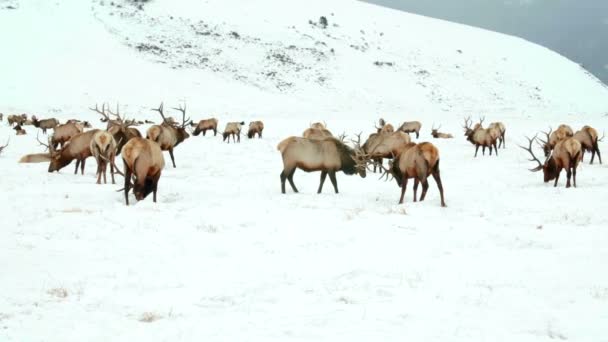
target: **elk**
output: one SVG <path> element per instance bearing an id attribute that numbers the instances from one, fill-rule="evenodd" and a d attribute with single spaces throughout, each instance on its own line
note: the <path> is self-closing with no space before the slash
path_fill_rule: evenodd
<path id="1" fill-rule="evenodd" d="M 529 152 L 532 157 L 529 161 L 537 161 L 538 166 L 529 170 L 535 172 L 542 170 L 544 175 L 544 182 L 547 183 L 555 178 L 554 187 L 557 187 L 558 180 L 562 169 L 566 169 L 567 175 L 567 180 L 566 189 L 571 186 L 570 180 L 572 175 L 574 187 L 576 187 L 576 169 L 580 160 L 582 159 L 582 152 L 580 142 L 573 138 L 567 138 L 558 142 L 555 146 L 551 155 L 547 157 L 544 163 L 541 163 L 539 159 L 535 156 L 532 150 L 532 144 L 537 138 L 537 134 L 531 139 L 526 137 L 529 143 L 528 147 L 522 146 L 520 145 L 521 148 Z"/>
<path id="2" fill-rule="evenodd" d="M 126 120 L 120 116 L 119 107 L 117 104 L 116 113 L 111 112 L 109 108 L 106 110 L 117 119 L 111 119 L 106 113 L 105 105 L 102 105 L 102 109 L 100 111 L 96 103 L 95 108 L 89 108 L 102 116 L 101 121 L 108 123 L 106 130 L 111 134 L 116 142 L 116 155 L 120 154 L 122 147 L 131 139 L 135 137 L 143 137 L 137 128 L 130 127 L 136 125 L 135 120 Z"/>
<path id="3" fill-rule="evenodd" d="M 255 136 L 256 133 L 260 139 L 262 138 L 262 134 L 264 127 L 264 125 L 262 121 L 253 121 L 249 123 L 249 129 L 247 135 L 249 139 L 256 137 Z"/>
<path id="4" fill-rule="evenodd" d="M 441 124 L 439 127 L 435 128 L 433 123 L 431 135 L 434 139 L 440 138 L 445 139 L 449 139 L 453 138 L 453 135 L 448 133 L 442 133 L 438 131 L 441 127 Z"/>
<path id="5" fill-rule="evenodd" d="M 49 149 L 50 153 L 50 162 L 48 172 L 51 173 L 59 170 L 70 164 L 72 160 L 76 160 L 75 173 L 76 175 L 80 164 L 81 170 L 81 174 L 84 175 L 84 171 L 86 159 L 92 155 L 90 146 L 95 134 L 102 130 L 95 129 L 86 132 L 80 133 L 72 137 L 69 142 L 62 147 L 59 151 L 57 151 L 50 140 L 48 145 L 43 143 L 37 138 L 38 142 Z"/>
<path id="6" fill-rule="evenodd" d="M 34 114 L 32 117 L 32 122 L 34 127 L 42 129 L 43 134 L 46 134 L 48 128 L 49 129 L 54 129 L 58 124 L 59 126 L 59 122 L 58 120 L 54 118 L 39 120 L 37 118 Z"/>
<path id="7" fill-rule="evenodd" d="M 423 188 L 420 201 L 424 201 L 429 186 L 427 178 L 430 174 L 434 179 L 440 192 L 441 206 L 446 208 L 439 166 L 439 151 L 432 143 L 426 142 L 417 144 L 415 143 L 410 143 L 405 146 L 399 155 L 397 155 L 387 169 L 383 167 L 386 178 L 391 174 L 401 188 L 401 194 L 399 204 L 404 203 L 404 197 L 407 186 L 408 179 L 414 178 L 414 202 L 417 202 L 417 189 L 420 182 Z"/>
<path id="8" fill-rule="evenodd" d="M 10 142 L 10 135 L 9 137 L 6 144 L 2 146 L 0 146 L 0 155 L 4 150 L 9 144 Z"/>
<path id="9" fill-rule="evenodd" d="M 185 117 L 186 107 L 172 108 L 181 112 L 182 112 L 182 124 L 172 123 L 165 118 L 162 101 L 158 109 L 153 109 L 151 110 L 156 111 L 162 116 L 163 122 L 161 125 L 152 125 L 147 131 L 146 138 L 151 140 L 159 144 L 162 151 L 168 151 L 170 155 L 174 169 L 176 166 L 173 151 L 175 147 L 176 147 L 190 136 L 186 130 L 186 126 L 190 125 L 191 121 L 190 119 Z"/>
<path id="10" fill-rule="evenodd" d="M 238 138 L 238 142 L 240 143 L 240 135 L 242 127 L 245 123 L 245 122 L 241 121 L 243 122 L 228 122 L 223 133 L 223 141 L 227 141 L 229 143 L 230 136 L 232 136 L 233 140 L 233 142 L 237 142 L 236 138 Z"/>
<path id="11" fill-rule="evenodd" d="M 323 123 L 319 122 L 314 123 L 310 123 L 309 128 L 318 129 L 322 130 L 328 128 L 324 120 Z"/>
<path id="12" fill-rule="evenodd" d="M 66 121 L 66 124 L 77 124 L 83 128 L 92 128 L 92 125 L 87 121 L 83 121 L 76 119 L 70 119 Z"/>
<path id="13" fill-rule="evenodd" d="M 565 124 L 561 124 L 556 131 L 552 131 L 552 129 L 550 126 L 549 132 L 541 132 L 547 136 L 545 141 L 539 138 L 538 139 L 543 145 L 543 150 L 546 158 L 548 157 L 555 146 L 558 142 L 565 139 L 573 136 L 573 132 L 571 127 Z"/>
<path id="14" fill-rule="evenodd" d="M 482 154 L 485 155 L 485 151 L 486 147 L 490 147 L 489 148 L 490 157 L 492 154 L 492 148 L 493 146 L 497 156 L 498 156 L 497 145 L 497 140 L 500 136 L 500 132 L 494 128 L 490 128 L 484 129 L 482 126 L 484 119 L 485 118 L 481 118 L 479 123 L 477 123 L 472 129 L 471 126 L 472 123 L 470 117 L 465 118 L 465 124 L 463 127 L 465 131 L 465 135 L 472 144 L 476 146 L 475 153 L 474 157 L 476 157 L 480 146 L 482 147 Z"/>
<path id="15" fill-rule="evenodd" d="M 379 121 L 379 126 L 375 126 L 376 130 L 377 128 L 377 133 L 390 133 L 394 132 L 394 128 L 393 125 L 389 124 L 387 124 L 383 118 L 380 118 Z"/>
<path id="16" fill-rule="evenodd" d="M 54 133 L 51 137 L 50 143 L 55 150 L 59 145 L 62 148 L 72 137 L 83 132 L 84 128 L 83 124 L 79 123 L 68 123 L 56 126 L 54 129 Z"/>
<path id="17" fill-rule="evenodd" d="M 373 160 L 373 172 L 375 173 L 377 167 L 382 167 L 383 159 L 386 158 L 391 158 L 395 155 L 398 155 L 403 147 L 411 142 L 411 139 L 408 133 L 404 133 L 401 131 L 390 133 L 374 133 L 370 135 L 362 147 L 363 152 L 368 155 L 371 160 Z"/>
<path id="18" fill-rule="evenodd" d="M 107 184 L 106 177 L 107 164 L 110 163 L 112 184 L 115 184 L 114 174 L 115 172 L 115 158 L 117 151 L 117 145 L 111 133 L 104 131 L 99 131 L 94 134 L 89 145 L 91 153 L 95 159 L 98 165 L 96 173 L 97 177 L 97 184 L 101 184 L 101 177 L 103 173 L 104 184 Z M 117 167 L 116 172 L 120 173 Z"/>
<path id="19" fill-rule="evenodd" d="M 603 140 L 605 134 L 603 134 L 602 138 L 598 138 L 597 131 L 593 128 L 589 126 L 583 126 L 583 128 L 575 133 L 572 137 L 581 143 L 582 150 L 582 154 L 581 159 L 582 160 L 586 151 L 589 151 L 591 154 L 591 159 L 590 164 L 593 164 L 594 159 L 596 153 L 597 153 L 600 164 L 602 164 L 600 152 L 598 142 Z"/>
<path id="20" fill-rule="evenodd" d="M 28 133 L 22 127 L 22 126 L 18 124 L 13 128 L 16 132 L 16 135 L 25 135 Z"/>
<path id="21" fill-rule="evenodd" d="M 135 196 L 138 201 L 145 199 L 152 191 L 153 195 L 153 202 L 156 202 L 158 183 L 164 164 L 164 159 L 161 148 L 158 144 L 151 140 L 140 138 L 133 138 L 126 143 L 122 150 L 122 156 L 124 164 L 124 193 L 126 205 L 129 205 L 128 193 L 131 187 Z M 130 181 L 133 177 L 133 182 Z"/>
<path id="22" fill-rule="evenodd" d="M 415 132 L 417 140 L 419 138 L 419 134 L 421 127 L 421 123 L 418 121 L 414 121 L 410 122 L 405 122 L 397 129 L 405 133 L 411 133 Z"/>
<path id="23" fill-rule="evenodd" d="M 7 121 L 10 126 L 11 126 L 14 124 L 21 125 L 19 126 L 24 125 L 24 124 L 27 119 L 27 115 L 26 114 L 23 114 L 19 115 L 8 115 L 7 117 Z"/>
<path id="24" fill-rule="evenodd" d="M 500 148 L 502 144 L 502 148 L 506 148 L 505 139 L 505 135 L 506 129 L 505 125 L 501 122 L 492 122 L 488 127 L 488 128 L 492 128 L 498 130 L 500 134 L 498 141 L 499 141 L 498 146 Z"/>
<path id="25" fill-rule="evenodd" d="M 304 138 L 311 139 L 324 139 L 329 137 L 333 137 L 332 133 L 328 130 L 324 128 L 312 128 L 312 127 L 305 130 L 302 135 Z"/>
<path id="26" fill-rule="evenodd" d="M 211 119 L 207 119 L 201 120 L 197 123 L 199 124 L 191 123 L 191 127 L 196 127 L 193 133 L 194 136 L 198 136 L 202 132 L 204 137 L 205 136 L 207 131 L 212 129 L 215 137 L 217 134 L 218 120 L 215 118 L 209 118 Z"/>
<path id="27" fill-rule="evenodd" d="M 334 138 L 328 138 L 320 140 L 303 138 L 293 136 L 283 140 L 278 144 L 277 149 L 281 152 L 283 163 L 283 169 L 280 175 L 281 183 L 281 191 L 285 195 L 285 181 L 288 180 L 294 192 L 298 192 L 293 180 L 294 174 L 297 168 L 306 172 L 321 171 L 321 175 L 319 187 L 317 193 L 321 193 L 324 182 L 328 173 L 336 194 L 338 191 L 336 172 L 341 171 L 348 175 L 352 175 L 357 173 L 364 179 L 366 175 L 367 159 L 357 142 L 354 149 Z"/>

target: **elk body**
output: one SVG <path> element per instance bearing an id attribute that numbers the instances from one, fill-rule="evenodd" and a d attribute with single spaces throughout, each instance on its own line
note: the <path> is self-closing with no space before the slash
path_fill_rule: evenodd
<path id="1" fill-rule="evenodd" d="M 147 131 L 147 138 L 159 144 L 162 151 L 168 151 L 170 155 L 174 169 L 176 167 L 173 150 L 176 147 L 190 136 L 186 130 L 185 126 L 190 125 L 191 121 L 185 118 L 186 107 L 173 108 L 182 112 L 182 121 L 181 125 L 174 123 L 172 123 L 165 118 L 163 110 L 163 105 L 162 102 L 158 109 L 152 109 L 155 111 L 159 112 L 164 122 L 160 125 L 151 126 Z"/>
<path id="2" fill-rule="evenodd" d="M 111 133 L 104 131 L 99 131 L 93 135 L 89 148 L 98 165 L 96 175 L 97 173 L 97 184 L 101 184 L 101 177 L 103 173 L 104 184 L 107 184 L 106 175 L 107 165 L 110 163 L 112 184 L 115 184 L 114 174 L 115 172 L 115 158 L 117 151 L 117 145 Z"/>
<path id="3" fill-rule="evenodd" d="M 494 128 L 489 128 L 485 129 L 482 127 L 483 119 L 471 129 L 471 122 L 470 118 L 465 118 L 465 124 L 463 127 L 465 130 L 465 135 L 470 142 L 476 147 L 474 156 L 476 157 L 480 146 L 482 149 L 482 154 L 485 155 L 485 151 L 486 147 L 489 147 L 489 154 L 492 155 L 492 148 L 493 146 L 497 156 L 498 156 L 497 145 L 497 141 L 500 136 L 500 132 Z"/>
<path id="4" fill-rule="evenodd" d="M 262 138 L 262 134 L 264 127 L 264 125 L 262 121 L 251 121 L 249 125 L 248 133 L 247 135 L 249 139 L 254 138 L 257 133 L 259 138 Z"/>
<path id="5" fill-rule="evenodd" d="M 215 118 L 211 118 L 209 119 L 201 120 L 196 124 L 190 124 L 194 127 L 196 127 L 193 133 L 194 136 L 198 136 L 202 132 L 204 137 L 205 136 L 207 131 L 212 129 L 215 137 L 217 135 L 218 127 L 218 120 Z"/>
<path id="6" fill-rule="evenodd" d="M 591 153 L 591 159 L 590 164 L 593 164 L 594 159 L 596 153 L 597 153 L 600 164 L 602 164 L 601 156 L 598 142 L 602 140 L 598 136 L 597 131 L 593 128 L 589 126 L 584 126 L 581 130 L 577 131 L 573 136 L 573 138 L 580 142 L 582 150 L 582 154 L 581 161 L 584 157 L 584 155 L 587 151 Z"/>
<path id="7" fill-rule="evenodd" d="M 84 171 L 86 159 L 92 155 L 90 146 L 93 139 L 94 135 L 101 131 L 98 129 L 94 129 L 89 131 L 77 134 L 71 138 L 69 142 L 62 147 L 60 151 L 55 150 L 52 144 L 46 145 L 49 149 L 51 153 L 51 157 L 48 172 L 58 171 L 64 167 L 70 164 L 72 160 L 76 160 L 75 172 L 73 173 L 77 174 L 79 164 L 81 168 L 81 174 L 84 174 Z"/>
<path id="8" fill-rule="evenodd" d="M 321 171 L 321 175 L 318 193 L 321 193 L 324 182 L 328 173 L 336 194 L 338 191 L 336 172 L 341 171 L 348 175 L 352 175 L 358 173 L 363 179 L 366 175 L 366 160 L 364 155 L 359 146 L 354 149 L 346 145 L 339 140 L 334 138 L 328 138 L 320 140 L 302 138 L 292 136 L 281 141 L 277 147 L 282 156 L 283 164 L 283 169 L 280 175 L 281 183 L 281 190 L 284 195 L 285 191 L 285 181 L 288 180 L 294 192 L 298 192 L 293 180 L 294 173 L 298 168 L 306 172 Z"/>
<path id="9" fill-rule="evenodd" d="M 57 126 L 59 125 L 59 121 L 57 119 L 53 118 L 46 119 L 40 120 L 37 119 L 36 116 L 32 116 L 32 120 L 33 126 L 34 126 L 41 129 L 44 135 L 47 131 L 49 129 L 53 129 Z"/>
<path id="10" fill-rule="evenodd" d="M 389 174 L 393 176 L 401 188 L 401 194 L 399 204 L 403 203 L 408 180 L 414 177 L 414 202 L 417 202 L 417 188 L 421 182 L 423 190 L 419 201 L 424 201 L 429 185 L 427 179 L 430 174 L 434 179 L 440 192 L 441 206 L 446 207 L 444 199 L 443 188 L 440 175 L 439 162 L 439 151 L 433 144 L 426 142 L 417 144 L 412 142 L 406 145 L 398 156 L 397 155 L 390 166 L 389 164 L 389 169 L 385 169 L 385 173 L 388 177 Z"/>
<path id="11" fill-rule="evenodd" d="M 500 148 L 502 144 L 502 148 L 506 148 L 505 139 L 506 126 L 501 122 L 493 122 L 487 127 L 490 128 L 497 129 L 500 134 L 498 141 L 499 141 L 498 146 Z"/>
<path id="12" fill-rule="evenodd" d="M 153 192 L 153 202 L 156 202 L 158 184 L 164 164 L 164 158 L 160 146 L 156 143 L 150 140 L 141 138 L 133 138 L 126 143 L 121 152 L 124 164 L 124 176 L 125 182 L 124 193 L 126 205 L 129 205 L 128 192 L 132 186 L 133 192 L 137 200 L 142 200 Z M 130 182 L 133 177 L 133 183 Z"/>
<path id="13" fill-rule="evenodd" d="M 393 156 L 398 155 L 405 145 L 409 144 L 411 141 L 409 134 L 398 131 L 391 133 L 375 133 L 371 134 L 362 146 L 363 151 L 370 159 L 374 161 L 373 166 L 373 172 L 376 172 L 376 167 L 382 167 L 383 159 L 386 158 L 393 158 Z"/>
<path id="14" fill-rule="evenodd" d="M 414 121 L 410 122 L 405 122 L 397 129 L 405 133 L 416 133 L 416 137 L 418 140 L 419 136 L 419 134 L 422 124 L 418 121 Z"/>
<path id="15" fill-rule="evenodd" d="M 73 137 L 78 134 L 83 133 L 84 127 L 83 123 L 69 123 L 57 126 L 56 126 L 50 142 L 53 148 L 56 149 L 58 146 L 63 147 L 65 143 L 69 141 Z"/>
<path id="16" fill-rule="evenodd" d="M 242 126 L 246 123 L 244 122 L 229 122 L 226 126 L 224 131 L 222 135 L 223 137 L 223 141 L 225 141 L 229 143 L 230 137 L 231 135 L 233 139 L 233 142 L 237 142 L 237 140 L 240 144 L 240 135 L 242 128 Z"/>
<path id="17" fill-rule="evenodd" d="M 441 127 L 441 124 L 439 127 L 435 128 L 434 125 L 433 125 L 431 134 L 433 138 L 437 139 L 438 138 L 445 139 L 449 139 L 453 138 L 453 135 L 451 134 L 438 132 Z"/>
<path id="18" fill-rule="evenodd" d="M 539 139 L 543 145 L 543 150 L 546 158 L 548 157 L 555 146 L 559 142 L 573 136 L 573 131 L 571 127 L 562 123 L 558 128 L 554 131 L 550 128 L 549 132 L 542 132 L 547 136 L 545 141 Z"/>
<path id="19" fill-rule="evenodd" d="M 567 182 L 566 186 L 568 189 L 571 185 L 570 181 L 572 176 L 574 187 L 576 187 L 576 169 L 582 157 L 582 151 L 580 142 L 573 138 L 567 138 L 558 142 L 555 146 L 551 155 L 547 157 L 544 163 L 542 163 L 537 159 L 532 150 L 532 144 L 536 139 L 536 135 L 533 139 L 527 138 L 529 142 L 529 147 L 519 146 L 523 149 L 527 151 L 531 154 L 532 158 L 530 161 L 536 161 L 539 165 L 529 171 L 536 172 L 542 170 L 544 177 L 544 182 L 546 183 L 554 179 L 554 186 L 556 188 L 562 169 L 566 169 L 567 175 Z"/>
<path id="20" fill-rule="evenodd" d="M 12 128 L 16 131 L 16 135 L 25 135 L 28 133 L 22 127 L 22 126 L 18 124 Z"/>
<path id="21" fill-rule="evenodd" d="M 311 139 L 316 139 L 318 140 L 333 137 L 332 133 L 328 130 L 325 128 L 314 128 L 312 127 L 305 130 L 302 135 L 304 138 Z"/>

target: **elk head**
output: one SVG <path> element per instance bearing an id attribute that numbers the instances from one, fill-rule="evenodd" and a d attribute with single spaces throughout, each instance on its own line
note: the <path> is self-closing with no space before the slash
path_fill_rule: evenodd
<path id="1" fill-rule="evenodd" d="M 71 159 L 61 158 L 61 151 L 63 150 L 56 151 L 53 146 L 52 142 L 52 137 L 48 137 L 48 145 L 39 140 L 38 134 L 36 138 L 40 145 L 45 147 L 49 151 L 50 157 L 50 161 L 48 171 L 50 173 L 58 171 L 69 164 L 73 160 Z M 67 148 L 67 145 L 64 145 L 64 148 Z"/>
<path id="2" fill-rule="evenodd" d="M 370 159 L 368 154 L 366 154 L 360 144 L 361 136 L 362 132 L 356 135 L 357 140 L 350 140 L 354 145 L 354 150 L 353 159 L 355 163 L 355 167 L 356 171 L 360 176 L 361 178 L 365 178 L 367 169 L 369 167 Z"/>
<path id="3" fill-rule="evenodd" d="M 473 133 L 473 129 L 471 128 L 472 122 L 470 116 L 466 118 L 465 117 L 463 128 L 465 132 L 464 136 L 469 136 Z"/>
<path id="4" fill-rule="evenodd" d="M 438 127 L 436 129 L 433 122 L 431 135 L 436 138 L 438 137 L 438 132 L 439 134 L 438 130 L 440 129 L 441 125 Z"/>
<path id="5" fill-rule="evenodd" d="M 172 108 L 175 110 L 179 110 L 182 114 L 182 123 L 178 125 L 178 124 L 173 125 L 176 129 L 178 143 L 176 145 L 188 138 L 190 137 L 189 133 L 187 132 L 186 127 L 191 125 L 192 121 L 190 118 L 186 119 L 185 117 L 186 113 L 186 106 L 185 103 L 183 108 L 180 104 L 180 108 Z M 244 122 L 241 122 L 242 125 L 244 125 Z"/>
<path id="6" fill-rule="evenodd" d="M 532 150 L 532 146 L 533 142 L 537 139 L 537 134 L 532 138 L 525 137 L 529 143 L 528 147 L 522 146 L 520 145 L 519 147 L 529 152 L 532 157 L 529 161 L 533 161 L 537 163 L 537 166 L 529 170 L 533 172 L 543 171 L 544 178 L 544 182 L 546 183 L 554 179 L 557 175 L 557 168 L 554 159 L 550 156 L 548 156 L 543 164 L 534 154 Z"/>

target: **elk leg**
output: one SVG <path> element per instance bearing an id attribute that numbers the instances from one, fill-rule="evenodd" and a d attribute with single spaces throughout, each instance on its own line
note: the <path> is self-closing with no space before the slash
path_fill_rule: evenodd
<path id="1" fill-rule="evenodd" d="M 292 188 L 295 193 L 298 193 L 298 191 L 293 181 L 293 177 L 295 173 L 296 169 L 294 168 L 287 177 L 288 180 Z"/>
<path id="2" fill-rule="evenodd" d="M 114 171 L 115 173 L 114 166 L 114 159 L 113 157 L 110 164 L 112 184 L 115 184 Z"/>
<path id="3" fill-rule="evenodd" d="M 422 181 L 421 180 L 423 191 L 422 189 L 422 193 L 420 199 L 421 202 L 425 200 L 426 194 L 428 190 L 429 186 L 428 182 L 427 177 L 424 177 Z"/>
<path id="4" fill-rule="evenodd" d="M 482 155 L 485 156 L 485 151 L 486 147 L 484 144 L 482 147 Z M 491 151 L 490 149 L 490 153 L 491 155 Z"/>
<path id="5" fill-rule="evenodd" d="M 506 148 L 506 144 L 505 139 L 506 141 L 505 134 L 506 136 L 506 131 L 507 130 L 503 131 L 502 138 L 502 142 L 503 148 Z"/>
<path id="6" fill-rule="evenodd" d="M 218 135 L 217 134 L 217 129 L 214 129 L 214 136 Z"/>
<path id="7" fill-rule="evenodd" d="M 78 168 L 80 164 L 80 160 L 76 160 L 76 164 L 74 173 L 76 176 L 78 169 Z"/>
<path id="8" fill-rule="evenodd" d="M 206 131 L 208 130 L 204 129 L 202 132 L 204 137 L 206 135 Z"/>
<path id="9" fill-rule="evenodd" d="M 400 197 L 399 204 L 403 204 L 405 192 L 406 192 L 407 183 L 408 179 L 406 174 L 404 173 L 402 181 L 401 195 Z"/>
<path id="10" fill-rule="evenodd" d="M 414 188 L 413 186 L 414 193 L 413 202 L 417 202 L 417 191 L 419 183 L 419 179 L 417 178 L 415 178 L 414 181 Z"/>
<path id="11" fill-rule="evenodd" d="M 419 131 L 416 131 L 416 139 L 420 138 L 419 137 Z"/>
<path id="12" fill-rule="evenodd" d="M 434 169 L 432 173 L 432 175 L 435 181 L 440 192 L 441 204 L 442 207 L 446 207 L 446 205 L 444 201 L 444 197 L 443 188 L 440 176 L 439 166 L 439 161 L 437 161 L 437 162 Z"/>
<path id="13" fill-rule="evenodd" d="M 576 163 L 575 166 L 574 165 L 572 173 L 573 177 L 573 184 L 575 188 L 577 187 L 576 184 Z"/>
<path id="14" fill-rule="evenodd" d="M 329 176 L 333 186 L 334 186 L 335 192 L 337 194 L 339 193 L 337 184 L 336 173 L 335 171 L 329 171 Z"/>
<path id="15" fill-rule="evenodd" d="M 132 173 L 126 162 L 124 164 L 125 173 L 124 180 L 124 194 L 125 200 L 127 207 L 129 204 L 128 193 L 130 189 L 130 182 L 132 174 Z"/>
<path id="16" fill-rule="evenodd" d="M 103 176 L 104 184 L 107 184 L 107 180 L 106 176 L 107 170 L 107 164 L 105 161 L 103 164 Z"/>
<path id="17" fill-rule="evenodd" d="M 174 159 L 173 148 L 172 148 L 168 150 L 172 161 L 173 167 L 176 168 L 175 160 Z"/>
<path id="18" fill-rule="evenodd" d="M 591 150 L 591 159 L 590 164 L 593 164 L 594 159 L 595 155 L 595 151 L 593 150 Z M 584 161 L 585 149 L 583 149 L 582 152 L 581 161 Z"/>
<path id="19" fill-rule="evenodd" d="M 495 155 L 498 156 L 498 151 L 496 142 L 493 143 L 493 144 L 495 151 Z M 491 146 L 490 149 L 491 151 Z"/>
<path id="20" fill-rule="evenodd" d="M 558 168 L 554 184 L 554 187 L 556 187 L 558 182 L 561 171 L 561 168 Z"/>
<path id="21" fill-rule="evenodd" d="M 600 151 L 598 146 L 596 144 L 595 150 L 597 154 L 599 161 L 600 164 L 602 164 L 601 156 Z"/>
<path id="22" fill-rule="evenodd" d="M 285 184 L 286 178 L 285 171 L 282 171 L 280 175 L 281 183 L 281 190 L 284 195 L 286 193 L 285 188 Z"/>
<path id="23" fill-rule="evenodd" d="M 474 157 L 477 157 L 478 151 L 480 145 L 476 145 L 475 153 Z"/>
<path id="24" fill-rule="evenodd" d="M 153 202 L 156 203 L 157 201 L 157 194 L 158 182 L 160 178 L 161 173 L 159 171 L 158 174 L 154 176 L 153 181 L 153 186 L 152 184 L 153 190 Z"/>
<path id="25" fill-rule="evenodd" d="M 566 168 L 566 172 L 567 178 L 566 188 L 570 188 L 571 186 L 571 182 L 570 182 L 572 174 L 571 168 L 570 166 Z"/>
<path id="26" fill-rule="evenodd" d="M 327 175 L 327 172 L 325 171 L 321 171 L 320 182 L 320 183 L 317 194 L 318 193 L 319 195 L 322 191 L 322 188 Z"/>
<path id="27" fill-rule="evenodd" d="M 101 162 L 102 161 L 98 160 L 97 170 L 96 173 L 97 177 L 97 181 L 96 184 L 101 184 Z"/>

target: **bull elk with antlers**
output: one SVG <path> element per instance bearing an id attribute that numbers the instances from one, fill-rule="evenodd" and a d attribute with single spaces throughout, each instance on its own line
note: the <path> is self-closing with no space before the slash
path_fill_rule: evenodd
<path id="1" fill-rule="evenodd" d="M 336 194 L 338 191 L 336 172 L 341 171 L 348 175 L 352 175 L 357 173 L 364 179 L 366 175 L 367 159 L 357 141 L 355 148 L 351 148 L 339 140 L 334 138 L 327 138 L 320 140 L 297 137 L 292 136 L 283 140 L 278 144 L 277 149 L 281 152 L 284 167 L 280 175 L 281 183 L 281 190 L 284 195 L 285 191 L 285 181 L 288 180 L 294 192 L 298 192 L 293 180 L 294 173 L 298 168 L 306 172 L 321 171 L 321 175 L 319 187 L 317 193 L 321 193 L 323 185 L 327 175 L 329 176 L 334 188 Z"/>
<path id="2" fill-rule="evenodd" d="M 372 133 L 365 142 L 362 147 L 363 152 L 368 155 L 373 162 L 373 172 L 376 172 L 377 167 L 382 167 L 383 159 L 388 158 L 393 158 L 393 156 L 398 155 L 405 145 L 409 144 L 411 141 L 410 135 L 401 131 L 390 133 Z"/>
<path id="3" fill-rule="evenodd" d="M 603 141 L 605 134 L 603 134 L 602 138 L 599 138 L 597 131 L 593 128 L 589 126 L 584 126 L 581 130 L 577 131 L 572 137 L 577 140 L 581 143 L 582 150 L 582 154 L 581 161 L 584 157 L 584 155 L 587 151 L 591 153 L 591 157 L 590 164 L 593 164 L 596 152 L 597 153 L 600 164 L 602 164 L 601 156 L 599 148 L 599 141 Z"/>
<path id="4" fill-rule="evenodd" d="M 485 155 L 485 150 L 488 146 L 490 157 L 492 154 L 492 148 L 493 146 L 497 157 L 498 156 L 497 145 L 497 141 L 500 136 L 500 132 L 495 128 L 490 128 L 484 129 L 482 125 L 485 118 L 480 118 L 480 121 L 473 127 L 471 127 L 472 121 L 469 116 L 468 118 L 465 118 L 465 123 L 463 127 L 465 131 L 465 135 L 470 142 L 476 147 L 474 156 L 476 157 L 480 146 L 482 147 L 482 154 Z"/>
<path id="5" fill-rule="evenodd" d="M 137 201 L 145 199 L 151 193 L 153 193 L 153 202 L 156 202 L 158 184 L 164 165 L 164 159 L 161 148 L 158 144 L 150 140 L 141 138 L 133 138 L 122 148 L 122 156 L 124 164 L 124 174 L 125 181 L 124 186 L 124 193 L 126 205 L 129 205 L 128 192 L 132 188 Z"/>
<path id="6" fill-rule="evenodd" d="M 576 187 L 576 169 L 582 157 L 581 145 L 575 138 L 567 138 L 558 142 L 554 147 L 551 155 L 547 157 L 544 163 L 541 163 L 539 159 L 535 156 L 532 150 L 532 144 L 537 138 L 537 134 L 532 138 L 525 137 L 529 143 L 528 147 L 522 146 L 520 145 L 521 148 L 529 152 L 532 157 L 529 161 L 536 161 L 538 166 L 529 170 L 533 172 L 543 171 L 545 184 L 555 178 L 554 186 L 556 188 L 562 169 L 566 169 L 567 175 L 567 182 L 566 186 L 568 189 L 571 185 L 570 181 L 572 176 L 574 187 Z"/>
<path id="7" fill-rule="evenodd" d="M 159 144 L 162 151 L 168 151 L 170 155 L 174 169 L 176 166 L 174 158 L 173 149 L 190 136 L 186 130 L 186 126 L 190 125 L 191 121 L 190 118 L 186 119 L 186 107 L 172 108 L 179 111 L 182 113 L 182 124 L 172 123 L 166 119 L 163 110 L 163 103 L 161 103 L 158 109 L 152 109 L 153 111 L 157 111 L 161 116 L 163 120 L 163 124 L 151 126 L 147 131 L 147 138 Z"/>
<path id="8" fill-rule="evenodd" d="M 119 155 L 124 145 L 133 138 L 142 136 L 140 132 L 137 128 L 131 127 L 137 125 L 136 120 L 128 120 L 121 116 L 119 107 L 117 103 L 116 113 L 113 113 L 108 107 L 107 110 L 103 103 L 100 111 L 96 103 L 95 108 L 89 108 L 102 116 L 101 121 L 103 122 L 107 122 L 107 130 L 113 137 L 116 143 L 116 155 Z M 115 116 L 115 119 L 111 119 L 109 115 Z M 106 114 L 106 109 L 109 114 Z"/>
<path id="9" fill-rule="evenodd" d="M 92 155 L 90 146 L 94 135 L 101 131 L 97 129 L 77 134 L 66 144 L 58 151 L 56 151 L 50 140 L 48 144 L 45 144 L 37 138 L 38 142 L 50 151 L 50 162 L 48 172 L 58 171 L 71 163 L 71 161 L 76 160 L 75 170 L 74 174 L 77 174 L 79 165 L 81 168 L 81 174 L 84 175 L 84 171 L 86 159 Z"/>
<path id="10" fill-rule="evenodd" d="M 248 131 L 247 135 L 249 139 L 250 139 L 254 138 L 257 133 L 259 138 L 262 138 L 262 133 L 264 129 L 264 125 L 262 121 L 253 121 L 251 122 L 250 122 Z"/>
<path id="11" fill-rule="evenodd" d="M 218 120 L 215 118 L 209 118 L 211 119 L 207 119 L 201 120 L 197 123 L 199 124 L 191 123 L 191 127 L 196 127 L 193 133 L 194 136 L 198 136 L 202 132 L 204 137 L 205 136 L 207 131 L 212 129 L 215 137 L 217 134 Z"/>
<path id="12" fill-rule="evenodd" d="M 422 124 L 418 121 L 413 121 L 411 122 L 405 122 L 400 126 L 398 130 L 401 131 L 405 133 L 416 133 L 416 137 L 418 140 L 419 136 L 419 134 Z"/>
<path id="13" fill-rule="evenodd" d="M 431 134 L 434 139 L 440 138 L 445 139 L 449 139 L 453 138 L 453 136 L 452 134 L 444 133 L 437 131 L 441 128 L 441 124 L 439 127 L 435 128 L 433 123 Z"/>

